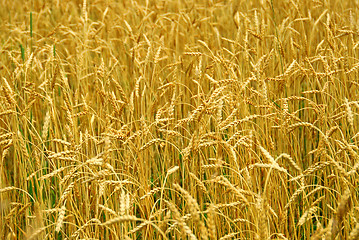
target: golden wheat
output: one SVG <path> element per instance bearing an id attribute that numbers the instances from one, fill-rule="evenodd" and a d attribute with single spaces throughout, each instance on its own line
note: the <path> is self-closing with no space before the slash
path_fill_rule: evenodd
<path id="1" fill-rule="evenodd" d="M 358 234 L 356 219 L 359 158 L 358 100 L 359 42 L 357 25 L 359 13 L 351 1 L 298 1 L 234 1 L 230 0 L 154 1 L 137 0 L 131 1 L 55 1 L 51 3 L 35 0 L 30 2 L 3 1 L 0 11 L 1 44 L 0 57 L 0 239 L 109 239 L 301 239 L 356 239 Z"/>

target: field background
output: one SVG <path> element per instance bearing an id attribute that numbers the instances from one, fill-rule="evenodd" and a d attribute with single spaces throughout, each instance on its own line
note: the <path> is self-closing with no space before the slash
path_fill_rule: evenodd
<path id="1" fill-rule="evenodd" d="M 359 239 L 359 206 L 358 202 L 359 134 L 358 122 L 359 102 L 359 18 L 358 1 L 322 0 L 268 0 L 238 1 L 136 0 L 40 1 L 0 0 L 0 239 L 308 239 Z"/>

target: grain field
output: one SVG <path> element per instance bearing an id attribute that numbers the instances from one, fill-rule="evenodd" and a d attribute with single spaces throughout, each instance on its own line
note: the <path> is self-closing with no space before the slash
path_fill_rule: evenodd
<path id="1" fill-rule="evenodd" d="M 359 193 L 359 2 L 355 0 L 46 0 L 0 0 L 0 239 L 196 239 L 200 240 L 251 239 L 298 239 L 352 240 L 359 239 Z"/>

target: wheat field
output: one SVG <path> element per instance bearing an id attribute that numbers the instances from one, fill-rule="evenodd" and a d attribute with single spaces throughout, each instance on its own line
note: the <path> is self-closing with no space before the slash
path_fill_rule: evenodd
<path id="1" fill-rule="evenodd" d="M 359 2 L 355 0 L 152 0 L 0 0 L 0 235 L 0 239 L 200 239 L 206 240 L 223 239 L 359 239 L 358 171 L 359 167 Z"/>

